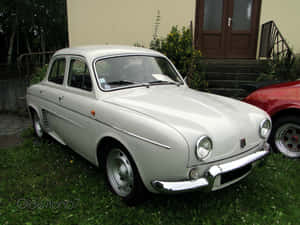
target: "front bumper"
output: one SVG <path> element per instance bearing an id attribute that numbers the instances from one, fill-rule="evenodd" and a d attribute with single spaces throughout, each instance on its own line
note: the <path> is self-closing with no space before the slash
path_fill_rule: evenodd
<path id="1" fill-rule="evenodd" d="M 218 188 L 214 188 L 221 175 L 233 171 L 237 170 L 253 163 L 267 155 L 269 152 L 270 147 L 268 143 L 265 143 L 262 150 L 256 152 L 244 157 L 227 163 L 211 166 L 207 171 L 203 177 L 195 180 L 177 181 L 159 181 L 157 180 L 152 182 L 152 186 L 159 192 L 171 193 L 182 192 L 190 191 L 198 189 L 205 189 L 208 191 L 219 189 L 229 185 L 236 182 L 248 174 L 246 174 L 228 183 L 223 185 Z"/>

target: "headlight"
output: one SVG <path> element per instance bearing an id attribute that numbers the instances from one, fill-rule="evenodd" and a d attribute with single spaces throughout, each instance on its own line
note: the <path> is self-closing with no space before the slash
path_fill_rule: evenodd
<path id="1" fill-rule="evenodd" d="M 196 156 L 199 160 L 203 160 L 209 156 L 212 150 L 213 146 L 211 139 L 207 136 L 203 136 L 199 138 L 196 143 Z"/>
<path id="2" fill-rule="evenodd" d="M 272 124 L 271 126 L 271 121 L 268 119 L 266 119 L 262 121 L 259 128 L 259 133 L 262 138 L 265 139 L 269 136 L 271 130 Z"/>

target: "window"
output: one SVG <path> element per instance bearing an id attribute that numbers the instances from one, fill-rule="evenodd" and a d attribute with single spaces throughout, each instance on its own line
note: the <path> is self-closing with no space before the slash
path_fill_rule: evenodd
<path id="1" fill-rule="evenodd" d="M 65 58 L 58 58 L 60 59 L 56 59 L 54 63 L 53 62 L 52 67 L 49 75 L 48 80 L 49 81 L 53 82 L 57 84 L 63 84 L 64 77 L 65 71 L 66 62 Z"/>
<path id="2" fill-rule="evenodd" d="M 206 31 L 221 31 L 222 24 L 223 8 L 223 0 L 205 0 L 204 5 L 204 22 L 203 29 Z"/>
<path id="3" fill-rule="evenodd" d="M 70 68 L 69 73 L 68 84 L 69 86 L 81 89 L 88 91 L 91 91 L 92 89 L 92 84 L 89 71 L 87 66 L 86 63 L 81 60 L 77 59 L 72 59 L 70 63 Z"/>
<path id="4" fill-rule="evenodd" d="M 159 84 L 181 83 L 182 81 L 170 63 L 166 59 L 161 57 L 147 56 L 123 56 L 119 57 L 116 57 L 98 60 L 95 65 L 98 78 L 102 89 L 107 90 L 129 86 L 138 86 L 143 85 L 146 83 L 158 85 Z"/>

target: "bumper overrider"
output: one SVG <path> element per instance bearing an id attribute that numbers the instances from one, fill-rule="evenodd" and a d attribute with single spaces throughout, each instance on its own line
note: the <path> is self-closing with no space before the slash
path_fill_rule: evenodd
<path id="1" fill-rule="evenodd" d="M 199 189 L 203 189 L 207 191 L 211 191 L 219 189 L 227 186 L 238 181 L 250 173 L 246 173 L 227 183 L 220 185 L 220 178 L 223 175 L 228 173 L 233 172 L 245 167 L 250 166 L 257 161 L 261 159 L 266 156 L 269 152 L 270 146 L 266 142 L 261 150 L 236 160 L 227 163 L 216 165 L 211 166 L 204 175 L 204 176 L 200 178 L 195 180 L 175 181 L 160 181 L 156 180 L 152 182 L 152 185 L 157 191 L 167 193 L 171 193 L 184 192 L 191 191 Z M 219 185 L 216 185 L 217 182 Z"/>

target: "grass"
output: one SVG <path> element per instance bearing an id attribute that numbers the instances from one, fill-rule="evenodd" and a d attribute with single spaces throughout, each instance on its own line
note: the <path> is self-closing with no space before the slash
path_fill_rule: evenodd
<path id="1" fill-rule="evenodd" d="M 293 160 L 285 158 L 279 154 L 270 155 L 266 164 L 262 167 L 257 167 L 250 176 L 237 184 L 225 189 L 216 192 L 206 193 L 196 192 L 178 195 L 152 195 L 148 201 L 138 207 L 128 207 L 116 196 L 109 191 L 103 171 L 94 167 L 85 160 L 67 148 L 48 140 L 40 141 L 33 137 L 33 131 L 29 129 L 24 134 L 24 144 L 19 147 L 7 149 L 1 149 L 0 164 L 0 224 L 24 224 L 28 225 L 35 224 L 164 224 L 299 224 L 300 218 L 300 178 L 299 174 L 300 168 L 299 160 Z"/>

